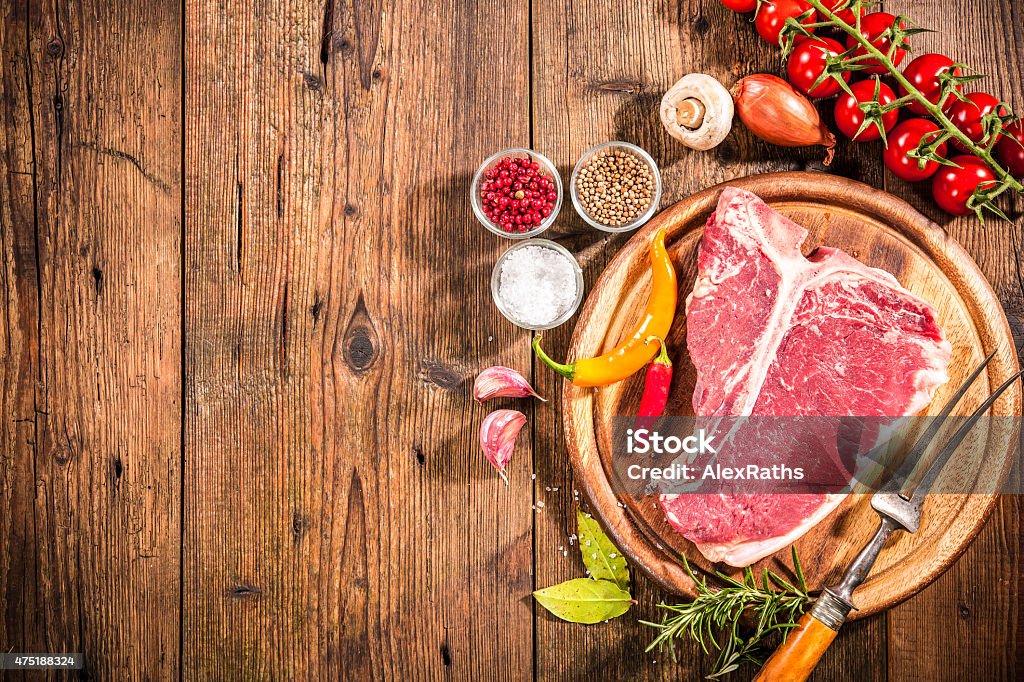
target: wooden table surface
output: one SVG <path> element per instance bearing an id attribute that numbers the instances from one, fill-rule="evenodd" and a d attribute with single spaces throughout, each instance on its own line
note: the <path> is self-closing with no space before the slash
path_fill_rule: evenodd
<path id="1" fill-rule="evenodd" d="M 84 679 L 435 679 L 698 680 L 712 663 L 691 644 L 679 648 L 679 663 L 643 651 L 651 633 L 636 619 L 656 617 L 655 603 L 669 597 L 638 578 L 638 604 L 628 616 L 590 628 L 556 621 L 530 599 L 531 590 L 583 574 L 580 558 L 561 551 L 574 527 L 573 481 L 560 429 L 558 378 L 532 365 L 528 334 L 509 325 L 493 307 L 488 288 L 492 265 L 509 242 L 484 231 L 470 211 L 467 189 L 483 157 L 506 146 L 529 146 L 551 157 L 566 175 L 584 149 L 613 138 L 648 148 L 664 171 L 666 205 L 710 184 L 751 173 L 819 167 L 820 151 L 775 149 L 739 128 L 713 153 L 690 152 L 665 135 L 655 113 L 663 90 L 688 71 L 704 71 L 730 84 L 740 75 L 781 68 L 779 55 L 759 40 L 751 23 L 712 0 L 609 1 L 211 0 L 5 1 L 0 2 L 0 319 L 0 650 L 85 653 Z M 932 586 L 902 606 L 844 629 L 815 680 L 1013 680 L 1024 676 L 1024 502 L 1007 496 L 966 554 Z M 917 37 L 918 52 L 946 50 L 991 76 L 989 87 L 1023 111 L 1024 4 L 1008 0 L 886 2 L 941 32 Z M 946 218 L 929 202 L 926 187 L 906 185 L 882 170 L 880 145 L 843 143 L 832 171 L 890 190 L 936 220 L 977 258 L 1021 338 L 1024 304 L 1022 201 L 1008 204 L 1013 223 Z M 477 428 L 486 411 L 469 396 L 473 375 L 493 363 L 520 368 L 552 402 L 533 405 L 505 487 L 478 452 Z M 589 230 L 567 205 L 551 234 L 580 257 L 590 285 L 625 239 Z M 546 336 L 549 351 L 564 352 L 572 323 Z"/>

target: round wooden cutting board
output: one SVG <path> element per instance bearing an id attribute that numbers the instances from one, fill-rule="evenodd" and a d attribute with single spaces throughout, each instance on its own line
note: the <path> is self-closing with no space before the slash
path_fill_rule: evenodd
<path id="1" fill-rule="evenodd" d="M 889 271 L 908 289 L 934 305 L 953 348 L 949 382 L 935 395 L 930 412 L 935 412 L 989 352 L 996 351 L 996 357 L 957 411 L 968 414 L 997 386 L 1018 368 L 1010 329 L 998 300 L 972 259 L 955 240 L 903 201 L 858 182 L 824 174 L 780 173 L 737 179 L 727 184 L 753 191 L 773 207 L 809 230 L 804 255 L 823 244 L 841 248 L 866 264 Z M 707 562 L 693 546 L 669 527 L 654 497 L 616 497 L 609 484 L 612 415 L 636 414 L 643 381 L 642 374 L 601 389 L 580 389 L 567 382 L 564 392 L 564 425 L 569 453 L 578 481 L 603 525 L 634 565 L 667 590 L 693 597 L 693 583 L 682 567 L 681 556 L 701 571 L 720 570 L 737 576 L 741 570 Z M 684 300 L 695 282 L 697 251 L 705 223 L 717 203 L 721 185 L 693 195 L 661 213 L 627 243 L 603 273 L 587 299 L 571 340 L 570 359 L 597 355 L 615 346 L 636 323 L 647 300 L 650 282 L 647 244 L 655 231 L 665 227 L 680 286 L 680 306 L 668 343 L 677 370 L 666 414 L 691 415 L 695 373 L 686 353 Z M 949 566 L 977 534 L 995 503 L 994 494 L 930 495 L 925 505 L 922 527 L 916 534 L 896 533 L 854 598 L 859 610 L 852 617 L 862 617 L 891 606 L 919 591 Z M 839 508 L 795 543 L 810 587 L 817 590 L 836 580 L 877 527 L 878 518 L 865 495 L 848 497 Z M 981 471 L 968 472 L 1000 482 L 1007 475 L 1012 457 L 1011 436 L 978 426 L 971 436 L 982 441 L 989 458 Z M 1019 383 L 993 406 L 995 415 L 1021 415 L 1021 392 Z M 752 566 L 756 572 L 767 566 L 784 576 L 792 576 L 789 548 Z"/>

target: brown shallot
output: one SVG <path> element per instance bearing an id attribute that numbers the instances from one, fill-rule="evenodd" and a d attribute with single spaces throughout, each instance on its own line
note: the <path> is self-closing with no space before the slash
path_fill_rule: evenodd
<path id="1" fill-rule="evenodd" d="M 821 144 L 826 147 L 825 166 L 831 163 L 836 142 L 834 135 L 825 126 L 813 104 L 783 79 L 768 74 L 757 74 L 740 79 L 731 90 L 735 104 L 736 113 L 751 132 L 761 139 L 780 146 L 795 147 Z"/>
<path id="2" fill-rule="evenodd" d="M 480 430 L 480 440 L 482 449 L 486 458 L 499 473 L 504 482 L 508 485 L 508 479 L 505 472 L 505 468 L 513 454 L 516 439 L 521 429 L 525 425 L 526 419 L 524 414 L 515 410 L 503 409 L 494 411 L 485 417 Z"/>
<path id="3" fill-rule="evenodd" d="M 481 403 L 493 398 L 502 397 L 523 398 L 532 396 L 545 401 L 521 374 L 511 368 L 500 366 L 493 366 L 484 370 L 476 377 L 473 388 L 473 398 Z"/>

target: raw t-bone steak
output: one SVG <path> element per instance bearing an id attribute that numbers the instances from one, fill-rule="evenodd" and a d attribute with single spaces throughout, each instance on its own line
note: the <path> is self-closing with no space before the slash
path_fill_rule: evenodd
<path id="1" fill-rule="evenodd" d="M 807 259 L 799 250 L 808 233 L 804 228 L 779 214 L 751 192 L 727 187 L 707 224 L 698 255 L 698 278 L 687 302 L 687 346 L 698 376 L 692 404 L 698 417 L 771 416 L 793 417 L 820 416 L 897 417 L 924 410 L 936 389 L 948 380 L 946 371 L 951 352 L 932 306 L 905 290 L 890 273 L 864 265 L 841 250 L 821 246 Z M 672 527 L 694 543 L 708 559 L 744 567 L 790 544 L 834 510 L 844 496 L 836 494 L 664 494 L 660 500 Z"/>

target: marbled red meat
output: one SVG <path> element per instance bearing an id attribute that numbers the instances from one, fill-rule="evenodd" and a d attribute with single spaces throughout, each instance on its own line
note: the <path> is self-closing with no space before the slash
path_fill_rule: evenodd
<path id="1" fill-rule="evenodd" d="M 687 301 L 687 347 L 698 376 L 692 404 L 698 417 L 760 416 L 807 417 L 821 416 L 898 417 L 923 411 L 937 388 L 946 381 L 951 348 L 937 322 L 934 308 L 902 287 L 891 274 L 865 265 L 841 250 L 822 246 L 806 258 L 799 250 L 808 231 L 776 212 L 751 192 L 726 187 L 705 230 L 698 257 L 698 279 Z M 746 566 L 790 544 L 837 507 L 842 494 L 719 494 L 662 494 L 661 502 L 671 526 L 695 543 L 708 560 Z M 778 453 L 760 452 L 758 461 L 769 464 Z M 818 452 L 818 461 L 835 460 L 834 453 Z M 816 434 L 825 442 L 829 434 Z"/>

